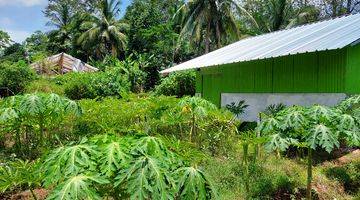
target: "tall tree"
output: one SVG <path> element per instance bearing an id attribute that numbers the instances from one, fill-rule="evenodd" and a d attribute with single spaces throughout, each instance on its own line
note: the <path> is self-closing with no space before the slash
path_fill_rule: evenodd
<path id="1" fill-rule="evenodd" d="M 240 34 L 236 19 L 235 18 L 236 10 L 245 11 L 239 4 L 237 0 L 195 0 L 186 2 L 179 10 L 177 14 L 181 14 L 182 27 L 181 36 L 183 38 L 190 38 L 198 42 L 204 40 L 205 53 L 209 53 L 212 40 L 210 40 L 215 37 L 217 49 L 222 46 L 222 37 L 234 36 L 238 38 Z"/>
<path id="2" fill-rule="evenodd" d="M 192 48 L 189 48 L 188 42 L 183 43 L 177 47 L 177 42 L 179 35 L 180 29 L 176 23 L 174 23 L 173 17 L 176 12 L 183 4 L 183 0 L 134 0 L 126 10 L 124 18 L 130 27 L 128 37 L 128 50 L 127 54 L 141 55 L 141 57 L 146 57 L 149 63 L 146 68 L 141 69 L 146 72 L 145 90 L 151 89 L 160 79 L 158 71 L 170 66 L 174 63 L 189 59 L 193 55 Z"/>
<path id="3" fill-rule="evenodd" d="M 319 15 L 319 10 L 315 6 L 310 4 L 307 0 L 260 0 L 256 1 L 246 0 L 244 6 L 246 10 L 250 13 L 255 21 L 247 22 L 244 18 L 241 20 L 245 21 L 245 24 L 252 34 L 257 34 L 270 32 L 288 28 L 293 26 L 310 22 L 317 20 Z"/>
<path id="4" fill-rule="evenodd" d="M 41 53 L 45 53 L 47 49 L 48 39 L 47 35 L 44 33 L 40 31 L 35 31 L 34 33 L 25 40 L 24 45 L 25 50 L 29 56 L 36 55 L 34 54 Z"/>
<path id="5" fill-rule="evenodd" d="M 49 41 L 48 49 L 54 53 L 57 53 L 66 51 L 67 53 L 74 51 L 74 41 L 80 28 L 77 20 L 81 20 L 85 18 L 81 16 L 90 13 L 94 11 L 94 7 L 96 0 L 49 0 L 48 4 L 43 12 L 45 16 L 49 19 L 47 25 L 55 28 L 48 33 Z"/>
<path id="6" fill-rule="evenodd" d="M 335 17 L 340 16 L 346 14 L 350 14 L 360 12 L 360 0 L 322 0 L 319 6 L 322 9 L 324 17 Z"/>
<path id="7" fill-rule="evenodd" d="M 10 45 L 11 41 L 9 34 L 7 32 L 0 30 L 0 52 L 4 49 L 9 45 Z"/>
<path id="8" fill-rule="evenodd" d="M 124 32 L 128 27 L 128 25 L 118 20 L 117 18 L 120 12 L 120 7 L 121 3 L 117 0 L 101 0 L 97 5 L 95 14 L 91 16 L 90 20 L 84 22 L 83 25 L 87 30 L 79 37 L 78 42 L 80 44 L 85 48 L 95 49 L 97 56 L 101 57 L 105 55 L 109 52 L 115 57 L 119 55 L 119 53 L 125 50 L 126 46 L 126 42 L 127 38 Z"/>

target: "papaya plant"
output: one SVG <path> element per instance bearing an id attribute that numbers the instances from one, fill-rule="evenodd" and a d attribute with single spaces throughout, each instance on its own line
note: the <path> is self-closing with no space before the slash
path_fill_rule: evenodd
<path id="1" fill-rule="evenodd" d="M 295 106 L 286 108 L 275 115 L 272 115 L 262 121 L 258 127 L 258 130 L 264 135 L 268 136 L 269 140 L 266 145 L 266 148 L 271 151 L 285 151 L 291 146 L 301 145 L 306 147 L 308 156 L 307 159 L 307 189 L 306 198 L 310 200 L 311 196 L 312 169 L 313 151 L 320 147 L 329 153 L 340 146 L 340 140 L 345 139 L 351 145 L 359 146 L 359 122 L 358 118 L 346 112 L 347 108 L 352 104 L 350 102 L 348 106 L 336 107 L 329 107 L 318 105 L 307 107 Z"/>
<path id="2" fill-rule="evenodd" d="M 197 135 L 198 124 L 197 124 L 199 119 L 200 120 L 207 116 L 209 110 L 213 110 L 217 107 L 215 105 L 201 98 L 197 97 L 185 97 L 179 102 L 179 106 L 180 106 L 182 110 L 182 114 L 188 116 L 189 118 L 190 129 L 189 136 L 189 141 L 191 142 L 193 137 L 196 137 Z"/>
<path id="3" fill-rule="evenodd" d="M 35 192 L 34 194 L 34 189 L 41 186 L 41 181 L 43 177 L 43 173 L 38 170 L 40 165 L 39 159 L 33 162 L 27 161 L 23 161 L 18 159 L 16 160 L 7 162 L 0 164 L 0 193 L 8 192 L 17 190 L 20 191 L 24 189 L 29 189 L 33 199 L 37 199 Z"/>
<path id="4" fill-rule="evenodd" d="M 0 105 L 0 125 L 4 128 L 4 132 L 9 132 L 14 133 L 15 146 L 17 147 L 17 152 L 29 153 L 31 143 L 33 147 L 37 146 L 44 147 L 50 143 L 52 136 L 47 130 L 52 126 L 61 124 L 61 120 L 68 116 L 78 117 L 81 113 L 81 109 L 76 102 L 60 96 L 56 94 L 51 94 L 35 93 L 33 94 L 19 95 L 7 98 Z M 26 144 L 26 149 L 22 149 L 22 144 Z M 29 133 L 35 133 L 30 137 Z"/>
<path id="5" fill-rule="evenodd" d="M 60 147 L 52 151 L 45 159 L 42 169 L 45 175 L 43 184 L 47 188 L 55 188 L 50 195 L 48 199 L 99 199 L 103 198 L 120 199 L 138 199 L 142 200 L 153 199 L 176 199 L 182 197 L 191 197 L 191 199 L 210 199 L 215 197 L 215 193 L 208 178 L 200 170 L 186 166 L 179 157 L 167 149 L 161 140 L 155 137 L 146 136 L 138 138 L 128 137 L 119 137 L 112 135 L 100 135 L 89 139 L 83 139 L 80 143 L 67 146 Z"/>
<path id="6" fill-rule="evenodd" d="M 250 194 L 249 181 L 250 183 L 250 174 L 249 169 L 250 165 L 256 162 L 257 152 L 257 145 L 262 143 L 266 141 L 264 137 L 258 137 L 258 136 L 255 131 L 247 131 L 245 132 L 240 132 L 240 135 L 239 140 L 243 150 L 243 157 L 242 164 L 244 171 L 244 182 L 245 190 L 247 195 Z M 249 162 L 250 153 L 249 151 L 251 146 L 255 147 L 254 148 L 253 153 L 253 157 L 252 162 Z M 246 198 L 248 199 L 248 195 Z"/>

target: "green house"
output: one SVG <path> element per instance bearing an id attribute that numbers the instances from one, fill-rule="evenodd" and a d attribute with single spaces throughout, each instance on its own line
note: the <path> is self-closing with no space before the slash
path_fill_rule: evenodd
<path id="1" fill-rule="evenodd" d="M 196 88 L 197 94 L 219 106 L 224 106 L 233 102 L 244 100 L 250 106 L 242 118 L 252 121 L 257 120 L 257 113 L 264 110 L 268 105 L 282 103 L 288 105 L 309 105 L 313 104 L 334 105 L 350 94 L 360 93 L 360 14 L 356 14 L 311 24 L 244 39 L 230 45 L 162 71 L 162 73 L 193 69 L 197 69 L 197 83 Z"/>

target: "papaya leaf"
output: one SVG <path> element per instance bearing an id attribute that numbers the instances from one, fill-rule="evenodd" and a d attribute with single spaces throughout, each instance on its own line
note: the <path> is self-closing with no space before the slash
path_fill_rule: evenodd
<path id="1" fill-rule="evenodd" d="M 177 192 L 177 196 L 179 196 L 181 200 L 182 199 L 192 199 L 196 200 L 197 199 L 201 200 L 212 199 L 216 197 L 216 193 L 213 188 L 210 180 L 208 180 L 202 171 L 196 168 L 192 167 L 183 167 L 178 169 L 175 173 L 179 178 L 178 179 L 176 190 Z"/>
<path id="2" fill-rule="evenodd" d="M 293 145 L 297 144 L 298 141 L 295 139 L 289 138 L 284 136 L 280 134 L 274 134 L 270 136 L 269 137 L 269 141 L 265 146 L 266 149 L 270 151 L 278 150 L 283 151 L 285 151 L 290 145 L 295 144 Z"/>
<path id="3" fill-rule="evenodd" d="M 99 156 L 100 169 L 101 173 L 107 176 L 108 177 L 112 177 L 116 171 L 120 170 L 122 166 L 123 167 L 128 163 L 130 158 L 129 153 L 129 151 L 127 145 L 118 141 L 113 141 L 109 143 L 102 146 L 101 147 L 100 158 Z"/>
<path id="4" fill-rule="evenodd" d="M 45 177 L 44 182 L 45 186 L 49 186 L 53 183 L 61 182 L 64 178 L 75 175 L 81 173 L 85 171 L 91 171 L 96 168 L 96 164 L 94 160 L 93 160 L 98 154 L 94 146 L 86 144 L 79 144 L 72 146 L 60 147 L 54 150 L 47 158 L 44 163 L 44 171 L 49 175 Z"/>
<path id="5" fill-rule="evenodd" d="M 97 192 L 95 185 L 98 184 L 106 184 L 110 182 L 98 175 L 90 175 L 78 174 L 80 175 L 73 176 L 68 179 L 62 183 L 58 185 L 47 199 L 52 200 L 58 200 L 81 199 L 91 199 L 95 200 L 98 199 L 102 199 Z"/>
<path id="6" fill-rule="evenodd" d="M 329 153 L 336 147 L 338 148 L 340 144 L 338 142 L 336 133 L 332 132 L 332 130 L 323 124 L 318 124 L 313 127 L 311 132 L 312 132 L 311 136 L 309 138 L 308 142 L 311 148 L 315 150 L 317 145 L 318 145 L 323 148 Z"/>
<path id="7" fill-rule="evenodd" d="M 141 156 L 129 164 L 129 168 L 122 170 L 116 178 L 115 187 L 122 185 L 125 187 L 130 196 L 130 199 L 140 199 L 138 200 L 147 199 L 173 199 L 174 195 L 174 181 L 171 176 L 169 172 L 167 164 L 153 157 L 145 156 Z"/>
<path id="8" fill-rule="evenodd" d="M 15 109 L 11 108 L 4 108 L 0 109 L 0 123 L 5 123 L 9 121 L 17 119 L 19 117 L 18 114 Z"/>

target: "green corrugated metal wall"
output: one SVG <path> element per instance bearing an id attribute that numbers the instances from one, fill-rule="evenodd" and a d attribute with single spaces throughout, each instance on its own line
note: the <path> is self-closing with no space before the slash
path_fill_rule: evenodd
<path id="1" fill-rule="evenodd" d="M 358 46 L 347 49 L 318 52 L 295 55 L 269 59 L 230 64 L 214 67 L 204 68 L 198 71 L 197 82 L 197 92 L 201 94 L 205 98 L 220 106 L 220 101 L 221 93 L 321 93 L 360 93 L 359 83 L 360 77 L 360 45 L 356 45 Z"/>
<path id="2" fill-rule="evenodd" d="M 360 92 L 360 44 L 355 46 L 348 48 L 347 61 L 346 75 L 345 82 L 345 89 L 347 93 L 352 94 L 359 94 Z"/>

